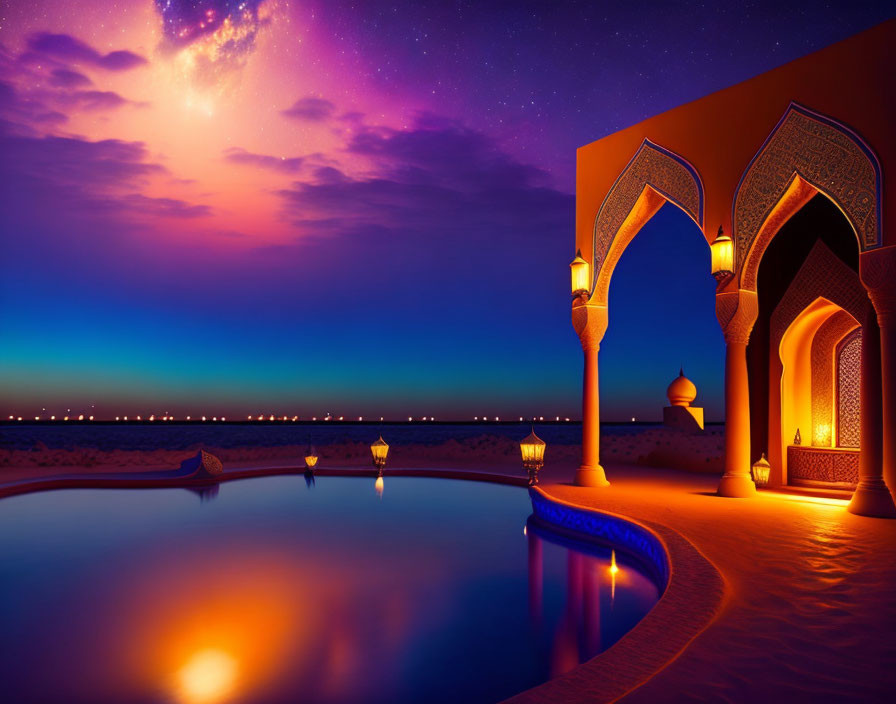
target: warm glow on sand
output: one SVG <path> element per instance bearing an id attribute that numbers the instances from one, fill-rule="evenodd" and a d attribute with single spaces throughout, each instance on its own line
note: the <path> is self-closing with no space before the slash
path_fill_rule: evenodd
<path id="1" fill-rule="evenodd" d="M 180 699 L 185 702 L 198 704 L 221 701 L 233 691 L 238 673 L 238 662 L 227 653 L 216 649 L 207 649 L 195 653 L 177 674 Z"/>
<path id="2" fill-rule="evenodd" d="M 849 499 L 840 499 L 828 497 L 814 496 L 809 496 L 798 494 L 791 494 L 767 491 L 763 491 L 760 496 L 776 499 L 803 503 L 807 503 L 837 507 L 846 507 L 849 503 Z"/>

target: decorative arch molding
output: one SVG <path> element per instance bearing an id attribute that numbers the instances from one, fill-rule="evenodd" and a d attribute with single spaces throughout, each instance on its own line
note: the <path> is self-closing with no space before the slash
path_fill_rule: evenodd
<path id="1" fill-rule="evenodd" d="M 833 201 L 844 214 L 856 233 L 861 252 L 881 246 L 881 169 L 877 157 L 868 145 L 850 127 L 792 102 L 784 115 L 745 170 L 735 193 L 732 217 L 736 264 L 742 288 L 755 290 L 758 265 L 763 253 L 781 225 L 816 193 L 821 192 Z"/>
<path id="2" fill-rule="evenodd" d="M 601 205 L 595 220 L 593 235 L 593 270 L 596 282 L 602 278 L 608 287 L 609 277 L 621 253 L 643 224 L 668 200 L 680 208 L 703 230 L 704 192 L 703 183 L 696 169 L 682 157 L 650 141 L 645 139 L 614 183 Z M 618 239 L 619 231 L 625 231 L 625 236 Z"/>
<path id="3" fill-rule="evenodd" d="M 863 319 L 865 302 L 867 295 L 856 273 L 836 256 L 824 243 L 819 241 L 814 246 L 783 296 L 772 314 L 770 325 L 770 350 L 777 350 L 784 332 L 798 316 L 817 299 L 822 298 L 841 308 L 852 317 L 856 325 Z"/>

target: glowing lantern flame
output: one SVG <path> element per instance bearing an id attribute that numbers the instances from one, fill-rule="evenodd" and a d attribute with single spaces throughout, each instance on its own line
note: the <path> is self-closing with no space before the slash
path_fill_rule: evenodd
<path id="1" fill-rule="evenodd" d="M 723 229 L 720 227 L 716 238 L 713 242 L 711 246 L 712 273 L 714 277 L 720 280 L 732 274 L 734 269 L 734 255 L 732 238 L 724 233 Z"/>
<path id="2" fill-rule="evenodd" d="M 573 296 L 585 295 L 589 292 L 590 286 L 590 275 L 588 262 L 582 257 L 580 249 L 576 254 L 576 256 L 570 265 L 571 271 L 571 285 Z"/>
<path id="3" fill-rule="evenodd" d="M 378 440 L 371 445 L 371 450 L 374 464 L 380 472 L 385 465 L 389 449 L 389 446 L 380 435 Z"/>

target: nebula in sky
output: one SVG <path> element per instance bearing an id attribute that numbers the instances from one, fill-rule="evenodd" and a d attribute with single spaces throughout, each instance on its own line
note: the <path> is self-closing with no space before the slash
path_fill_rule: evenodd
<path id="1" fill-rule="evenodd" d="M 872 5 L 760 2 L 734 10 L 725 3 L 494 3 L 291 1 L 42 0 L 8 4 L 0 21 L 0 379 L 2 412 L 32 415 L 29 409 L 95 405 L 103 416 L 129 412 L 324 414 L 458 417 L 523 415 L 578 416 L 582 355 L 569 321 L 568 264 L 572 258 L 575 148 L 617 129 L 783 63 L 887 19 L 887 8 Z M 714 314 L 708 248 L 693 224 L 673 208 L 661 211 L 626 250 L 613 279 L 609 328 L 601 353 L 604 418 L 660 417 L 665 386 L 683 363 L 711 420 L 720 416 L 723 343 Z M 646 330 L 661 331 L 665 345 L 650 344 Z"/>

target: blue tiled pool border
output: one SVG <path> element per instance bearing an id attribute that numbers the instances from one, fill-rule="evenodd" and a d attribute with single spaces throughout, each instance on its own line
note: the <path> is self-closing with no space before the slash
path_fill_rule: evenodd
<path id="1" fill-rule="evenodd" d="M 530 489 L 529 493 L 535 517 L 548 525 L 582 535 L 622 550 L 643 561 L 655 574 L 663 588 L 667 586 L 670 572 L 669 559 L 663 544 L 656 535 L 644 527 L 624 518 L 597 510 L 575 507 L 552 500 L 536 489 Z"/>

